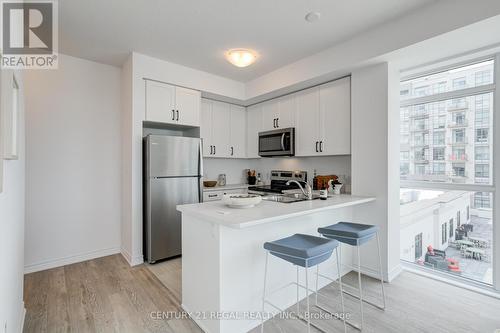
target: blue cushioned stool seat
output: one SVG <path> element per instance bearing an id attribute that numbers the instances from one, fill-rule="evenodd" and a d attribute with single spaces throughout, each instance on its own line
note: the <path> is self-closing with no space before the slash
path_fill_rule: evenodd
<path id="1" fill-rule="evenodd" d="M 299 266 L 306 267 L 312 267 L 328 259 L 331 255 L 333 251 L 339 244 L 336 240 L 319 237 L 303 234 L 295 234 L 295 235 L 274 241 L 265 243 L 263 247 L 273 255 Z"/>
<path id="2" fill-rule="evenodd" d="M 378 230 L 378 226 L 372 225 L 361 224 L 346 222 L 339 222 L 339 223 L 318 229 L 319 233 L 326 237 L 340 241 L 340 242 L 355 246 L 360 245 L 368 241 L 375 235 Z"/>

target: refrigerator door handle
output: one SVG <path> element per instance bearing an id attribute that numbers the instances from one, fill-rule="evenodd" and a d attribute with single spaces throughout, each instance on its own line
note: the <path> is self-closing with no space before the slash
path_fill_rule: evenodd
<path id="1" fill-rule="evenodd" d="M 202 140 L 200 140 L 199 151 L 199 196 L 199 202 L 202 203 L 203 201 L 203 149 Z"/>

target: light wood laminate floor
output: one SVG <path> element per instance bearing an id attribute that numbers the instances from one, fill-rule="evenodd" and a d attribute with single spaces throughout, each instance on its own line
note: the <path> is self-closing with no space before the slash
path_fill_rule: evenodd
<path id="1" fill-rule="evenodd" d="M 181 289 L 181 259 L 178 258 L 153 265 L 143 265 L 131 268 L 119 254 L 80 263 L 25 275 L 25 305 L 27 310 L 24 328 L 24 332 L 169 332 L 175 333 L 202 332 L 191 319 L 154 319 L 151 314 L 157 311 L 180 311 Z M 478 294 L 404 271 L 392 284 L 386 284 L 387 308 L 385 313 L 365 305 L 365 332 L 493 332 L 500 327 L 500 300 Z M 265 323 L 266 332 L 306 332 L 305 325 L 295 320 L 273 319 Z M 325 287 L 322 292 L 331 296 L 330 307 L 338 311 L 338 291 L 333 287 Z M 333 332 L 343 332 L 343 325 L 337 320 L 317 322 Z M 380 289 L 373 279 L 364 278 L 368 297 L 374 297 Z M 357 304 L 353 298 L 346 297 L 346 312 L 352 312 L 353 320 L 357 320 Z M 350 273 L 344 280 L 349 283 L 354 283 L 355 275 Z M 357 332 L 352 328 L 347 332 Z M 252 333 L 261 331 L 255 328 Z"/>

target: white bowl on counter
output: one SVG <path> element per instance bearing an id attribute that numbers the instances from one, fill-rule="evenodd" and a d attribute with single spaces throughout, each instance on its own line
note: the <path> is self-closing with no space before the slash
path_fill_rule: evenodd
<path id="1" fill-rule="evenodd" d="M 253 207 L 257 205 L 262 201 L 262 197 L 260 195 L 248 194 L 227 194 L 222 197 L 222 202 L 229 207 L 234 208 L 249 208 Z"/>

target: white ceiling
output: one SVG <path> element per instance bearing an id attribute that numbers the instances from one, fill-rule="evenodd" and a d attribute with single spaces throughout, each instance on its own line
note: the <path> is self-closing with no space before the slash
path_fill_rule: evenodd
<path id="1" fill-rule="evenodd" d="M 283 66 L 320 51 L 368 30 L 389 20 L 402 16 L 419 7 L 438 1 L 436 0 L 227 0 L 66 0 L 59 1 L 60 45 L 61 53 L 119 66 L 123 63 L 130 52 L 134 51 L 236 80 L 246 82 Z M 255 65 L 245 68 L 236 68 L 224 59 L 224 50 L 238 47 L 252 48 L 261 54 Z M 321 12 L 321 20 L 314 23 L 305 22 L 304 17 L 310 11 Z"/>

